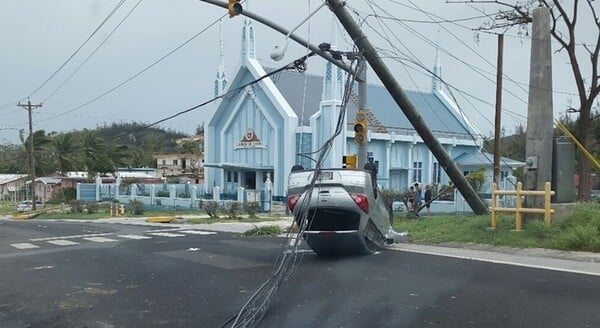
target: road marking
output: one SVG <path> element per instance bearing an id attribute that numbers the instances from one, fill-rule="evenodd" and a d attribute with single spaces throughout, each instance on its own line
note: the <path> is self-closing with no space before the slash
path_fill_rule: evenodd
<path id="1" fill-rule="evenodd" d="M 182 231 L 177 231 L 179 232 L 189 234 L 206 235 L 212 235 L 217 233 L 215 232 L 210 231 L 192 230 L 180 230 Z"/>
<path id="2" fill-rule="evenodd" d="M 85 240 L 102 243 L 107 242 L 115 242 L 119 240 L 117 240 L 108 238 L 100 237 L 90 237 L 86 238 L 82 238 Z"/>
<path id="3" fill-rule="evenodd" d="M 14 244 L 10 244 L 10 246 L 11 246 L 18 249 L 30 249 L 39 248 L 39 246 L 29 243 L 16 243 Z"/>
<path id="4" fill-rule="evenodd" d="M 118 237 L 129 239 L 135 240 L 150 239 L 153 237 L 138 235 L 118 235 Z"/>
<path id="5" fill-rule="evenodd" d="M 79 243 L 68 240 L 60 239 L 56 240 L 48 240 L 45 242 L 59 246 L 65 246 L 78 245 Z"/>
<path id="6" fill-rule="evenodd" d="M 95 234 L 86 234 L 82 235 L 62 236 L 50 237 L 40 238 L 28 239 L 31 241 L 46 241 L 58 239 L 72 239 L 79 238 L 94 237 L 105 236 L 113 234 L 114 233 L 99 233 Z"/>
<path id="7" fill-rule="evenodd" d="M 152 232 L 154 233 L 149 233 L 149 234 L 157 236 L 170 237 L 182 237 L 187 235 L 181 234 L 172 233 L 164 232 Z"/>

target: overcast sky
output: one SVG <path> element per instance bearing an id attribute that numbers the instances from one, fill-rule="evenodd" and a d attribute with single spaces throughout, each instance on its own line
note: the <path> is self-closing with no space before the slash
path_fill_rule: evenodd
<path id="1" fill-rule="evenodd" d="M 221 28 L 224 41 L 226 71 L 231 81 L 239 65 L 242 16 L 228 18 L 225 9 L 196 0 L 126 0 L 106 22 L 57 74 L 48 80 L 84 42 L 122 1 L 116 0 L 2 0 L 0 6 L 0 143 L 18 142 L 18 129 L 27 129 L 27 111 L 15 105 L 29 96 L 33 104 L 43 103 L 43 107 L 34 111 L 34 129 L 48 132 L 97 127 L 105 123 L 133 121 L 151 123 L 213 98 L 213 82 L 220 62 L 219 33 Z M 355 11 L 365 33 L 376 46 L 385 49 L 401 60 L 386 59 L 402 87 L 411 90 L 430 91 L 431 75 L 413 63 L 417 62 L 431 70 L 438 46 L 445 80 L 454 87 L 453 94 L 462 109 L 484 136 L 493 135 L 497 49 L 497 35 L 485 33 L 477 34 L 467 28 L 481 26 L 484 18 L 462 19 L 482 16 L 481 12 L 466 4 L 447 4 L 442 0 L 347 0 L 348 7 Z M 525 123 L 528 96 L 530 39 L 517 37 L 517 30 L 509 30 L 505 38 L 504 65 L 505 69 L 502 124 L 509 135 L 519 123 Z M 315 0 L 250 0 L 249 10 L 289 29 L 294 28 L 322 2 Z M 567 57 L 561 52 L 553 57 L 554 116 L 562 115 L 569 105 L 577 107 L 578 103 Z M 275 45 L 283 45 L 284 36 L 255 21 L 257 57 L 265 66 L 278 67 L 302 55 L 305 50 L 291 41 L 284 61 L 274 63 L 269 56 Z M 298 30 L 297 34 L 315 44 L 329 42 L 333 14 L 324 7 Z M 216 106 L 211 104 L 161 124 L 165 128 L 192 134 L 198 125 L 209 121 Z M 322 75 L 325 60 L 313 56 L 308 63 L 308 73 Z M 397 19 L 379 19 L 369 14 L 374 12 Z M 111 36 L 111 32 L 133 8 L 129 16 Z M 369 74 L 369 82 L 380 84 L 375 75 Z M 144 70 L 171 52 L 169 56 L 140 74 Z M 585 42 L 585 34 L 579 36 L 579 41 Z M 558 50 L 558 44 L 553 42 L 553 50 Z M 104 45 L 95 50 L 109 36 Z"/>

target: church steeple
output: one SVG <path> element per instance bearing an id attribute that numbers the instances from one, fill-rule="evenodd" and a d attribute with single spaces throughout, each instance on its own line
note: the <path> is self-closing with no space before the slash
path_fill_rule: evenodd
<path id="1" fill-rule="evenodd" d="M 327 62 L 323 88 L 322 101 L 329 101 L 333 100 L 342 101 L 342 97 L 343 93 L 344 85 L 343 71 L 338 66 L 334 65 L 330 62 Z M 338 41 L 338 35 L 336 21 L 335 16 L 332 16 L 332 21 L 330 34 L 331 44 L 331 50 L 339 50 Z"/>
<path id="2" fill-rule="evenodd" d="M 436 45 L 436 54 L 435 61 L 433 69 L 432 84 L 432 92 L 438 91 L 442 89 L 442 70 L 441 63 L 439 55 L 439 30 L 438 32 L 438 39 Z"/>
<path id="3" fill-rule="evenodd" d="M 255 38 L 254 29 L 251 20 L 247 17 L 245 17 L 243 24 L 242 45 L 241 49 L 242 61 L 243 62 L 248 58 L 255 58 L 255 49 L 256 47 L 255 42 Z M 246 0 L 244 4 L 246 8 L 250 9 L 250 0 Z"/>
<path id="4" fill-rule="evenodd" d="M 225 62 L 224 43 L 221 26 L 221 19 L 219 22 L 219 27 L 220 49 L 220 64 L 216 76 L 215 82 L 214 96 L 216 97 L 223 94 L 227 87 L 228 81 L 225 69 Z"/>

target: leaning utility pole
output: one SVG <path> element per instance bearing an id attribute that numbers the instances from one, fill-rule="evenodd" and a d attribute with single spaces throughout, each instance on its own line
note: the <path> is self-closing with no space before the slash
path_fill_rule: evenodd
<path id="1" fill-rule="evenodd" d="M 503 63 L 503 56 L 504 34 L 498 34 L 498 43 L 497 74 L 496 99 L 495 118 L 494 150 L 493 171 L 493 182 L 497 184 L 499 183 L 500 167 L 500 140 L 501 136 L 500 132 L 501 128 L 501 118 L 502 96 L 502 85 Z"/>
<path id="2" fill-rule="evenodd" d="M 344 7 L 344 3 L 339 0 L 327 0 L 329 7 L 335 14 L 371 66 L 386 88 L 430 150 L 437 159 L 470 206 L 474 213 L 479 214 L 484 214 L 488 213 L 488 209 L 485 203 L 480 198 L 445 150 L 441 145 L 427 126 L 425 122 L 414 106 L 410 101 L 391 73 L 360 28 Z"/>
<path id="3" fill-rule="evenodd" d="M 42 107 L 42 103 L 38 104 L 31 104 L 31 100 L 30 102 L 29 98 L 27 104 L 18 103 L 17 106 L 21 107 L 28 111 L 29 136 L 28 146 L 29 148 L 30 162 L 31 190 L 32 210 L 36 210 L 35 182 L 35 159 L 34 150 L 32 122 L 32 110 L 36 108 Z"/>

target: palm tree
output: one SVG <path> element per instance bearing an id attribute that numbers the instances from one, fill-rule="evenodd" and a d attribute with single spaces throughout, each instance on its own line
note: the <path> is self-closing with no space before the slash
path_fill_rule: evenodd
<path id="1" fill-rule="evenodd" d="M 81 145 L 76 138 L 74 134 L 69 132 L 69 133 L 55 135 L 51 143 L 51 149 L 57 170 L 61 174 L 65 172 L 78 170 L 82 165 L 83 160 L 80 154 L 81 149 Z"/>

